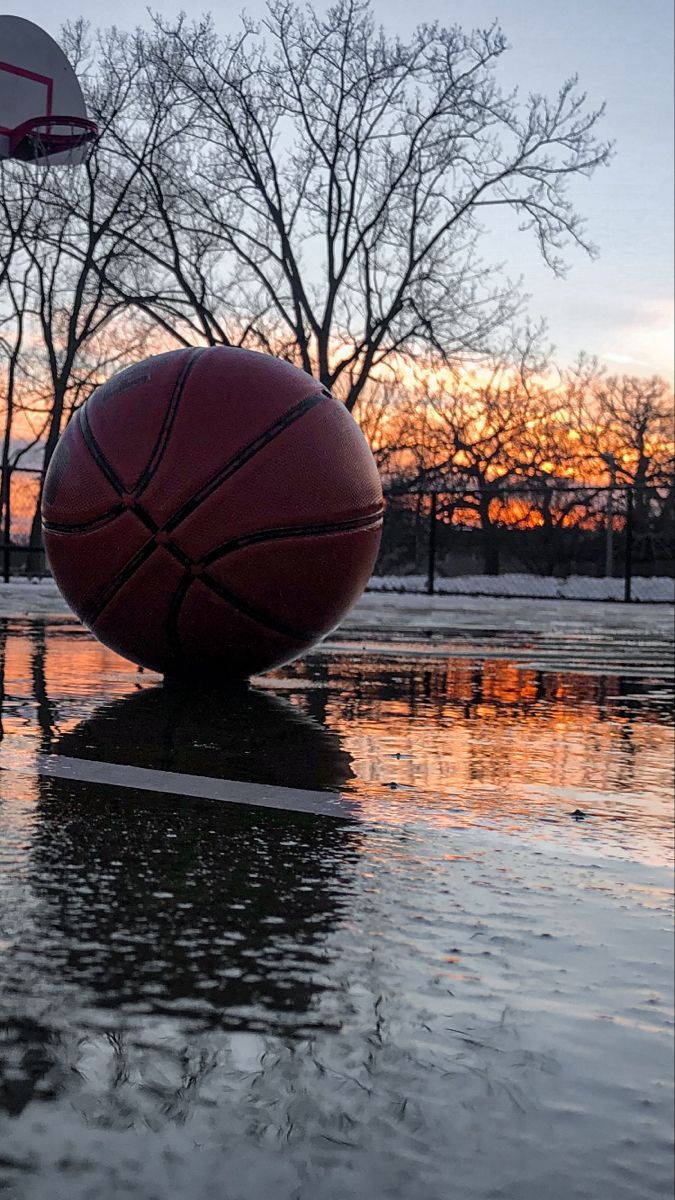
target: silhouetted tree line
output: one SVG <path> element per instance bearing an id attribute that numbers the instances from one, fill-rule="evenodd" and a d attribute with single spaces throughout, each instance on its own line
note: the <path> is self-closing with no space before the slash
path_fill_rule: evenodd
<path id="1" fill-rule="evenodd" d="M 400 403 L 372 407 L 369 434 L 399 517 L 396 529 L 391 520 L 383 569 L 412 569 L 423 525 L 430 514 L 429 494 L 437 493 L 434 507 L 440 530 L 480 530 L 482 570 L 498 574 L 507 544 L 512 558 L 545 574 L 566 573 L 595 555 L 597 573 L 612 575 L 617 538 L 625 537 L 628 519 L 636 558 L 648 569 L 663 569 L 672 560 L 675 504 L 673 393 L 663 379 L 608 375 L 597 361 L 583 357 L 570 369 L 559 371 L 539 353 L 532 336 L 507 345 L 477 370 L 422 377 Z M 392 552 L 392 540 L 401 544 L 402 556 Z"/>

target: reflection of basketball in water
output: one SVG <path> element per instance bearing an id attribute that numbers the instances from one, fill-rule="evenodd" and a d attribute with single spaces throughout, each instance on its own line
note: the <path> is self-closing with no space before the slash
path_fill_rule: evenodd
<path id="1" fill-rule="evenodd" d="M 316 1002 L 325 985 L 318 954 L 341 915 L 359 853 L 359 827 L 344 821 L 246 806 L 211 803 L 185 796 L 162 796 L 41 776 L 37 784 L 38 799 L 29 853 L 32 886 L 37 900 L 35 917 L 17 932 L 18 951 L 6 965 L 5 988 L 26 988 L 26 961 L 39 962 L 40 978 L 57 998 L 76 984 L 90 1006 L 132 1004 L 138 1013 L 176 1014 L 181 1008 L 192 1023 L 203 1019 L 225 1028 L 260 1028 L 261 1010 L 268 1029 L 316 1030 Z M 351 759 L 337 735 L 284 698 L 259 689 L 238 689 L 225 704 L 222 689 L 174 685 L 154 686 L 102 705 L 76 727 L 59 734 L 50 748 L 58 755 L 223 778 L 263 781 L 268 784 L 340 790 L 353 778 Z M 296 938 L 297 953 L 288 953 L 291 937 Z M 56 1045 L 45 1056 L 52 1068 Z M 40 1067 L 44 1050 L 28 1066 Z"/>
<path id="2" fill-rule="evenodd" d="M 169 674 L 205 673 L 241 676 L 272 667 L 299 654 L 338 623 L 366 585 L 377 553 L 382 521 L 382 494 L 376 467 L 363 435 L 347 410 L 310 376 L 285 362 L 239 348 L 185 349 L 153 357 L 124 371 L 96 391 L 66 428 L 49 467 L 42 501 L 45 545 L 55 579 L 72 608 L 103 642 L 135 662 Z"/>

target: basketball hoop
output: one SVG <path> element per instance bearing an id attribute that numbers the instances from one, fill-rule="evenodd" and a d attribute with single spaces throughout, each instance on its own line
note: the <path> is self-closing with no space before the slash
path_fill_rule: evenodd
<path id="1" fill-rule="evenodd" d="M 98 130 L 96 123 L 88 118 L 77 116 L 50 116 L 35 117 L 25 121 L 9 132 L 9 157 L 26 162 L 47 162 L 55 156 L 65 155 L 96 140 Z M 69 161 L 65 158 L 59 161 Z"/>
<path id="2" fill-rule="evenodd" d="M 0 15 L 0 169 L 4 159 L 13 158 L 30 167 L 76 166 L 85 160 L 97 135 L 97 126 L 88 116 L 86 104 L 76 72 L 61 48 L 47 32 L 23 17 Z"/>

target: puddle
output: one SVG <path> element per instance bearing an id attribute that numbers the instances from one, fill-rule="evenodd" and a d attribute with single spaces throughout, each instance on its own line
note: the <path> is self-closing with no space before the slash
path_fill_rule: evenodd
<path id="1" fill-rule="evenodd" d="M 456 655 L 445 645 L 399 657 L 337 645 L 237 691 L 186 693 L 124 663 L 73 626 L 8 622 L 0 637 L 3 700 L 0 768 L 0 1187 L 25 1200 L 212 1198 L 301 1200 L 478 1198 L 651 1200 L 672 1189 L 672 974 L 671 853 L 672 723 L 668 689 L 651 662 L 642 675 L 612 651 L 612 670 L 591 673 L 523 662 L 525 638 L 514 657 L 485 655 L 486 632 Z M 356 821 L 231 805 L 12 770 L 12 761 L 54 756 L 343 795 L 358 812 Z"/>

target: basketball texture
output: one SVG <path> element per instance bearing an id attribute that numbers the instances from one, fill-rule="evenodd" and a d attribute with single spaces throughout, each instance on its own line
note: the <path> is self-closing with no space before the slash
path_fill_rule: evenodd
<path id="1" fill-rule="evenodd" d="M 234 348 L 183 349 L 148 359 L 120 373 L 94 392 L 64 430 L 46 476 L 42 510 L 45 547 L 53 574 L 67 602 L 103 643 L 136 663 L 169 675 L 247 676 L 282 663 L 302 653 L 337 624 L 366 586 L 379 547 L 383 506 L 379 475 L 364 436 L 346 409 L 305 372 L 272 357 Z"/>

